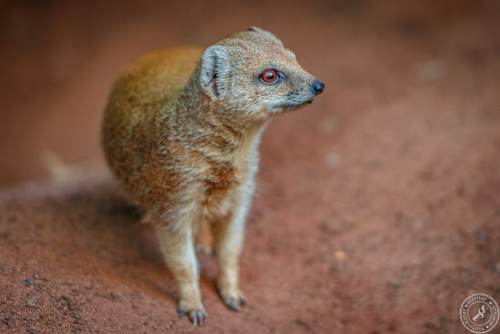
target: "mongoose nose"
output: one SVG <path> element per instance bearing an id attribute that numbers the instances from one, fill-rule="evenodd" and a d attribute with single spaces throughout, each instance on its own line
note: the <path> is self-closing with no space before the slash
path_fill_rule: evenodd
<path id="1" fill-rule="evenodd" d="M 322 93 L 324 89 L 325 85 L 324 83 L 318 80 L 314 80 L 311 86 L 312 92 L 317 95 L 318 94 Z"/>

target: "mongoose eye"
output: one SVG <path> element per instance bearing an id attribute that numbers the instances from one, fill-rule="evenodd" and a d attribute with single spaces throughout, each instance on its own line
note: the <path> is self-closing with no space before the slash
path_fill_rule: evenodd
<path id="1" fill-rule="evenodd" d="M 268 69 L 266 70 L 260 74 L 259 78 L 262 83 L 269 84 L 274 84 L 278 81 L 279 77 L 277 70 L 273 69 Z"/>

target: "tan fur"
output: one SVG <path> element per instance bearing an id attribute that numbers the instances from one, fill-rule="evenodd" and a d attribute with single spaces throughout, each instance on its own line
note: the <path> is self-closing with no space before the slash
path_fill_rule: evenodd
<path id="1" fill-rule="evenodd" d="M 212 241 L 207 233 L 214 232 L 214 248 L 219 264 L 218 288 L 224 302 L 232 309 L 239 308 L 243 300 L 238 283 L 238 260 L 242 249 L 245 219 L 254 189 L 254 181 L 258 166 L 258 145 L 262 131 L 272 115 L 295 109 L 312 100 L 309 86 L 313 78 L 298 65 L 293 54 L 272 34 L 256 27 L 247 31 L 238 33 L 204 50 L 197 48 L 176 48 L 149 53 L 128 67 L 114 85 L 103 119 L 102 142 L 108 163 L 132 200 L 144 210 L 143 221 L 152 223 L 156 228 L 164 257 L 178 284 L 179 312 L 188 314 L 194 324 L 204 323 L 205 315 L 199 285 L 199 270 L 193 241 L 197 236 L 207 249 Z M 282 84 L 269 87 L 257 81 L 258 74 L 269 66 L 278 67 L 289 75 Z"/>

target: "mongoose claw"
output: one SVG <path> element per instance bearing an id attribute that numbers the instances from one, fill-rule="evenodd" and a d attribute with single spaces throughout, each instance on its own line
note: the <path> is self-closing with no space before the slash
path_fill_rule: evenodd
<path id="1" fill-rule="evenodd" d="M 181 307 L 177 309 L 177 316 L 180 318 L 184 316 L 185 315 L 185 311 L 184 308 Z"/>
<path id="2" fill-rule="evenodd" d="M 189 317 L 191 321 L 194 326 L 200 326 L 205 324 L 206 318 L 206 314 L 204 310 L 191 310 L 189 313 Z"/>
<path id="3" fill-rule="evenodd" d="M 193 325 L 194 326 L 201 326 L 205 324 L 207 316 L 205 311 L 202 309 L 197 309 L 199 310 L 194 309 L 186 312 L 186 311 L 183 307 L 179 307 L 181 308 L 178 308 L 177 313 L 178 317 L 182 317 L 187 314 L 189 318 Z"/>
<path id="4" fill-rule="evenodd" d="M 230 295 L 222 296 L 223 301 L 226 306 L 231 310 L 234 311 L 238 311 L 242 305 L 243 306 L 245 303 L 245 299 L 241 293 L 237 295 Z"/>

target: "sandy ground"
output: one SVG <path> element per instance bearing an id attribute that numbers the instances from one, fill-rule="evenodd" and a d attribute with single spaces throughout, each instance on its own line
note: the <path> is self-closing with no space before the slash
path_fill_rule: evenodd
<path id="1" fill-rule="evenodd" d="M 0 3 L 1 20 L 0 140 L 0 333 L 467 333 L 458 320 L 458 308 L 465 297 L 479 291 L 500 299 L 500 11 L 497 1 L 420 2 L 416 3 L 345 1 L 308 2 L 297 8 L 286 3 L 258 1 L 231 5 L 219 2 L 173 4 L 149 3 L 53 2 Z M 99 147 L 99 120 L 110 85 L 121 67 L 146 49 L 183 44 L 208 44 L 222 36 L 255 24 L 274 31 L 298 56 L 304 67 L 327 83 L 326 91 L 307 109 L 276 119 L 268 128 L 261 145 L 262 161 L 258 191 L 250 216 L 241 268 L 242 286 L 249 304 L 238 314 L 225 309 L 215 290 L 216 267 L 213 258 L 202 256 L 202 290 L 209 317 L 206 327 L 193 329 L 187 320 L 175 316 L 175 289 L 149 227 L 137 224 L 139 212 L 124 201 L 107 173 Z"/>

